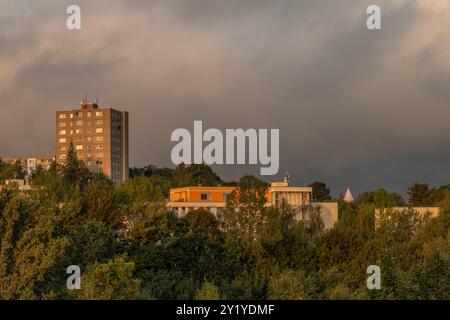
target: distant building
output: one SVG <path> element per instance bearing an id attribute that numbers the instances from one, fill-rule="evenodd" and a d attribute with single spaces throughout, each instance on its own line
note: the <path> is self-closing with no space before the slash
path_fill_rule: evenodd
<path id="1" fill-rule="evenodd" d="M 9 164 L 15 164 L 16 162 L 20 162 L 24 171 L 29 175 L 33 173 L 38 167 L 41 167 L 46 170 L 50 169 L 51 163 L 55 160 L 55 156 L 30 156 L 28 157 L 10 157 L 2 158 L 2 161 Z"/>
<path id="2" fill-rule="evenodd" d="M 128 128 L 128 112 L 124 111 L 120 111 L 110 108 L 100 108 L 98 102 L 90 103 L 84 98 L 79 109 L 73 109 L 69 111 L 56 111 L 56 162 L 62 164 L 66 162 L 68 149 L 71 143 L 72 143 L 79 159 L 83 161 L 89 169 L 95 172 L 102 172 L 116 182 L 124 181 L 128 176 L 129 165 Z"/>
<path id="3" fill-rule="evenodd" d="M 431 217 L 436 217 L 441 213 L 442 209 L 443 208 L 437 207 L 391 207 L 393 208 L 376 209 L 375 212 L 375 221 L 377 225 L 381 215 L 384 213 L 392 212 L 396 212 L 403 213 L 409 210 L 412 210 L 418 214 L 419 216 L 424 217 L 425 215 L 429 215 Z"/>
<path id="4" fill-rule="evenodd" d="M 316 203 L 312 202 L 312 187 L 296 187 L 290 186 L 287 179 L 283 182 L 276 182 L 272 183 L 266 195 L 266 206 L 279 206 L 284 202 L 288 204 L 295 212 L 295 219 L 309 221 L 313 208 L 318 208 L 322 219 L 326 228 L 331 228 L 337 222 L 338 216 L 338 208 L 337 203 Z M 203 208 L 208 210 L 216 216 L 221 215 L 226 205 L 227 197 L 238 187 L 206 187 L 200 186 L 196 187 L 174 188 L 170 189 L 170 198 L 167 206 L 179 216 L 183 216 L 192 210 Z"/>
<path id="5" fill-rule="evenodd" d="M 0 185 L 0 191 L 9 185 L 15 184 L 18 186 L 19 190 L 20 191 L 24 191 L 31 190 L 31 186 L 28 184 L 26 180 L 22 179 L 8 179 L 10 180 L 6 180 L 4 185 Z"/>

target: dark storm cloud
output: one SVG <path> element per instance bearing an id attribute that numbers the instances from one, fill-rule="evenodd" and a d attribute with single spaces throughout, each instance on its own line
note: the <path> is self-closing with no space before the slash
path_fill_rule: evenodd
<path id="1" fill-rule="evenodd" d="M 304 184 L 316 180 L 328 181 L 336 195 L 348 185 L 359 191 L 383 186 L 401 192 L 413 181 L 428 181 L 433 184 L 448 183 L 450 172 L 445 168 L 449 158 L 450 129 L 449 122 L 450 46 L 449 15 L 450 4 L 442 0 L 381 1 L 383 30 L 372 32 L 365 29 L 366 9 L 372 1 L 345 0 L 341 1 L 253 0 L 77 1 L 82 9 L 82 31 L 65 30 L 65 9 L 71 1 L 0 1 L 0 136 L 14 139 L 0 139 L 0 154 L 52 154 L 54 150 L 54 110 L 77 106 L 86 89 L 92 98 L 99 97 L 101 104 L 130 111 L 131 165 L 170 165 L 171 131 L 181 127 L 191 129 L 194 120 L 204 120 L 204 127 L 227 128 L 279 128 L 281 136 L 280 175 L 288 170 L 295 183 Z M 257 167 L 226 166 L 215 168 L 227 179 L 237 179 L 244 172 L 258 173 Z"/>

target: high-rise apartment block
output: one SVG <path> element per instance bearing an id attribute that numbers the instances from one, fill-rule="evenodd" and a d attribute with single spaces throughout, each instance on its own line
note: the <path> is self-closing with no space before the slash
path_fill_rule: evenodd
<path id="1" fill-rule="evenodd" d="M 66 162 L 68 152 L 71 142 L 76 152 L 78 159 L 83 161 L 89 169 L 95 172 L 102 172 L 116 182 L 124 181 L 128 176 L 129 162 L 128 153 L 128 112 L 124 111 L 119 111 L 109 108 L 100 108 L 98 102 L 90 103 L 85 98 L 81 103 L 81 108 L 68 111 L 56 111 L 56 162 L 62 164 Z"/>

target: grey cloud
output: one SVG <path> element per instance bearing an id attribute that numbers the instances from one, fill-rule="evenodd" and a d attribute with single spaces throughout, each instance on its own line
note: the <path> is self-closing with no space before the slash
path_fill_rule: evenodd
<path id="1" fill-rule="evenodd" d="M 280 177 L 287 169 L 295 182 L 302 184 L 317 180 L 328 182 L 336 195 L 349 184 L 356 192 L 382 186 L 401 192 L 416 179 L 438 184 L 450 179 L 450 172 L 445 172 L 450 126 L 449 94 L 447 88 L 450 81 L 450 65 L 442 57 L 442 50 L 450 51 L 449 31 L 438 27 L 437 20 L 447 18 L 448 13 L 428 10 L 424 1 L 380 1 L 383 12 L 383 31 L 371 32 L 365 29 L 365 9 L 372 1 L 229 0 L 115 1 L 79 1 L 83 17 L 83 29 L 78 33 L 64 30 L 65 8 L 70 2 L 46 0 L 38 3 L 24 0 L 0 2 L 0 39 L 0 98 L 0 136 L 15 136 L 14 141 L 0 141 L 0 154 L 54 153 L 54 110 L 77 105 L 85 89 L 103 105 L 130 110 L 131 130 L 131 165 L 170 165 L 170 134 L 173 129 L 183 127 L 191 129 L 194 120 L 203 120 L 206 127 L 227 128 L 281 128 Z M 236 179 L 244 172 L 258 173 L 257 167 L 214 167 L 227 179 Z M 27 18 L 20 22 L 21 13 Z"/>

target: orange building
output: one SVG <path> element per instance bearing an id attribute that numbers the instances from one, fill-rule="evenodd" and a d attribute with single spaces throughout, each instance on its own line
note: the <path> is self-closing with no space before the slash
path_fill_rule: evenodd
<path id="1" fill-rule="evenodd" d="M 180 216 L 184 216 L 188 211 L 200 208 L 204 208 L 210 211 L 215 215 L 220 214 L 225 206 L 227 198 L 237 187 L 186 187 L 184 188 L 174 188 L 170 189 L 170 195 L 168 207 L 174 211 Z"/>
<path id="2" fill-rule="evenodd" d="M 203 187 L 198 187 L 175 188 L 170 190 L 170 202 L 186 202 L 201 203 L 205 204 L 210 203 L 225 203 L 228 195 L 232 193 L 237 187 Z"/>
<path id="3" fill-rule="evenodd" d="M 173 209 L 180 215 L 184 215 L 189 211 L 194 209 L 203 208 L 209 210 L 214 214 L 221 213 L 220 209 L 225 207 L 227 198 L 237 187 L 210 187 L 201 186 L 197 187 L 174 188 L 170 190 L 169 208 Z M 287 181 L 285 182 L 275 182 L 271 184 L 265 196 L 267 201 L 266 206 L 278 206 L 284 201 L 292 207 L 305 211 L 310 208 L 312 196 L 312 187 L 291 187 Z"/>
<path id="4" fill-rule="evenodd" d="M 287 178 L 282 182 L 275 182 L 271 184 L 266 195 L 266 206 L 277 206 L 284 202 L 290 205 L 295 212 L 297 220 L 309 220 L 313 208 L 318 207 L 326 228 L 332 227 L 337 220 L 337 203 L 312 203 L 312 187 L 298 187 L 290 186 Z M 213 187 L 200 186 L 196 187 L 172 188 L 170 191 L 169 201 L 167 206 L 179 216 L 183 216 L 190 211 L 200 208 L 207 209 L 216 216 L 221 215 L 226 204 L 227 197 L 238 187 Z"/>

